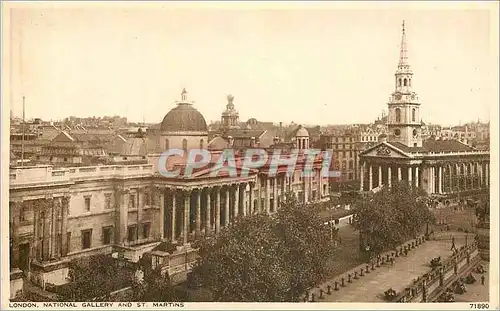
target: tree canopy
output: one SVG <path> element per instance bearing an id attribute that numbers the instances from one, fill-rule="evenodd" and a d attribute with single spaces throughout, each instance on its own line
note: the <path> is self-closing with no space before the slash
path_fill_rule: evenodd
<path id="1" fill-rule="evenodd" d="M 434 216 L 429 210 L 424 199 L 424 192 L 420 189 L 411 186 L 404 182 L 395 183 L 390 187 L 384 187 L 378 192 L 369 198 L 358 201 L 354 209 L 354 227 L 360 231 L 362 239 L 361 247 L 369 246 L 371 251 L 377 254 L 388 249 L 393 248 L 410 239 L 415 237 L 422 229 L 425 224 L 434 222 Z"/>
<path id="2" fill-rule="evenodd" d="M 313 286 L 322 280 L 326 274 L 328 268 L 326 264 L 330 253 L 333 249 L 330 232 L 314 209 L 298 203 L 293 195 L 287 194 L 285 202 L 281 205 L 277 213 L 271 216 L 259 214 L 238 218 L 213 239 L 205 240 L 200 247 L 199 261 L 194 270 L 195 278 L 204 286 L 211 290 L 215 301 L 253 302 L 276 301 L 298 301 L 300 295 L 309 287 Z"/>

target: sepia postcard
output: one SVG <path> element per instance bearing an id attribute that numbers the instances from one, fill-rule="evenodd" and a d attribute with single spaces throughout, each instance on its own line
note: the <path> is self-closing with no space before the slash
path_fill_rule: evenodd
<path id="1" fill-rule="evenodd" d="M 132 309 L 246 309 L 250 310 L 279 309 L 444 309 L 499 310 L 498 239 L 498 183 L 499 43 L 498 2 L 329 2 L 175 2 L 2 1 L 2 114 L 1 310 Z"/>

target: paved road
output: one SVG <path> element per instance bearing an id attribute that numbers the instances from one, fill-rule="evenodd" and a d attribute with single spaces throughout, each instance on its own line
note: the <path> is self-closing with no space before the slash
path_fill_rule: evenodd
<path id="1" fill-rule="evenodd" d="M 329 281 L 321 286 L 325 292 L 324 299 L 318 301 L 323 302 L 384 302 L 384 291 L 392 287 L 396 292 L 400 292 L 416 278 L 431 270 L 430 265 L 430 260 L 435 257 L 440 256 L 443 260 L 452 255 L 451 246 L 451 241 L 433 241 L 431 240 L 412 250 L 407 257 L 401 256 L 397 258 L 393 266 L 382 266 L 360 278 L 350 283 L 345 282 L 346 287 L 340 287 L 339 291 L 333 291 L 335 280 L 341 281 L 337 278 Z M 465 240 L 457 238 L 455 243 L 457 248 L 464 244 Z M 327 296 L 326 292 L 327 284 L 332 285 L 332 294 Z M 310 292 L 315 293 L 315 297 L 319 297 L 319 289 Z"/>
<path id="2" fill-rule="evenodd" d="M 475 284 L 466 284 L 467 292 L 461 295 L 459 294 L 454 294 L 455 302 L 489 302 L 489 263 L 484 261 L 480 263 L 486 268 L 485 279 L 485 284 L 481 286 L 481 275 L 476 273 L 472 273 L 476 280 Z"/>

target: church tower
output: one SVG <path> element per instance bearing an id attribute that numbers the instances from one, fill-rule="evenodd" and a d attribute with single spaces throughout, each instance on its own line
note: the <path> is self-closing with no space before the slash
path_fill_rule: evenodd
<path id="1" fill-rule="evenodd" d="M 228 129 L 233 128 L 237 128 L 239 125 L 239 116 L 238 112 L 235 108 L 233 101 L 234 101 L 234 96 L 228 94 L 227 99 L 228 103 L 227 103 L 225 111 L 222 113 L 221 118 L 221 124 L 222 128 Z"/>
<path id="2" fill-rule="evenodd" d="M 408 63 L 407 54 L 407 48 L 405 24 L 403 20 L 402 29 L 402 37 L 401 41 L 399 63 L 395 75 L 395 89 L 390 98 L 388 105 L 388 122 L 387 122 L 389 138 L 389 142 L 398 142 L 410 147 L 422 147 L 422 136 L 419 110 L 420 104 L 416 93 L 412 91 L 412 85 L 413 73 Z"/>

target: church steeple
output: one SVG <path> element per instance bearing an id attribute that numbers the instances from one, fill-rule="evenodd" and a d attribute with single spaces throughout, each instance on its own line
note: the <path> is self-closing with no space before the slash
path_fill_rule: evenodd
<path id="1" fill-rule="evenodd" d="M 395 75 L 395 90 L 392 94 L 388 104 L 389 112 L 388 119 L 389 141 L 399 142 L 409 147 L 422 147 L 421 126 L 419 119 L 419 108 L 420 104 L 417 95 L 412 89 L 412 85 L 413 73 L 408 62 L 408 50 L 405 23 L 403 20 L 399 60 Z"/>
<path id="2" fill-rule="evenodd" d="M 398 69 L 403 67 L 408 66 L 407 59 L 407 50 L 406 35 L 405 26 L 405 22 L 403 19 L 402 28 L 402 33 L 400 49 L 400 56 L 399 60 Z"/>

